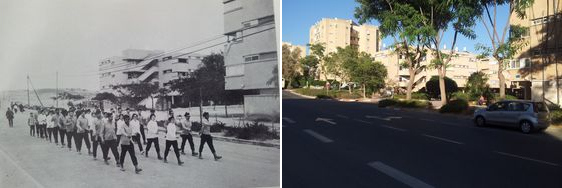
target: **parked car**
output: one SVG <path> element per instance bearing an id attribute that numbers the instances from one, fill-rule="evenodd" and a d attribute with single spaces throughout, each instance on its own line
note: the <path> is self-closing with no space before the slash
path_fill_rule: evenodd
<path id="1" fill-rule="evenodd" d="M 493 104 L 484 109 L 479 109 L 474 112 L 473 118 L 474 122 L 477 126 L 494 125 L 506 126 L 518 128 L 522 133 L 529 133 L 535 130 L 539 130 L 540 131 L 546 129 L 551 123 L 550 113 L 545 102 L 537 102 L 522 100 L 504 100 Z"/>

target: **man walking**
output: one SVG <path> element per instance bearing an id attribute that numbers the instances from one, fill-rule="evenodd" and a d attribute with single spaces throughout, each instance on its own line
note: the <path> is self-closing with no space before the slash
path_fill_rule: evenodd
<path id="1" fill-rule="evenodd" d="M 138 173 L 143 170 L 138 167 L 138 163 L 137 159 L 135 155 L 134 146 L 131 140 L 132 135 L 133 131 L 130 125 L 130 119 L 129 115 L 125 115 L 124 114 L 123 119 L 124 124 L 120 127 L 118 128 L 122 130 L 120 131 L 122 134 L 119 140 L 119 143 L 121 147 L 121 154 L 119 158 L 119 163 L 121 167 L 121 171 L 125 171 L 124 166 L 125 157 L 127 153 L 128 152 L 135 168 L 135 172 Z"/>
<path id="2" fill-rule="evenodd" d="M 195 147 L 193 142 L 193 138 L 191 134 L 191 130 L 192 124 L 190 121 L 190 113 L 186 112 L 184 115 L 184 118 L 181 118 L 181 115 L 178 115 L 179 119 L 180 129 L 181 127 L 181 133 L 180 135 L 182 139 L 181 148 L 180 147 L 181 153 L 181 154 L 185 155 L 186 154 L 184 148 L 185 148 L 186 140 L 190 142 L 189 143 L 192 153 L 192 156 L 197 156 L 198 154 L 199 153 L 195 152 Z"/>
<path id="3" fill-rule="evenodd" d="M 7 110 L 6 114 L 6 118 L 7 118 L 9 123 L 9 127 L 13 127 L 14 112 L 9 108 L 11 107 L 8 107 Z"/>
<path id="4" fill-rule="evenodd" d="M 203 115 L 204 118 L 202 123 L 202 127 L 200 132 L 201 140 L 199 150 L 199 158 L 202 159 L 202 153 L 204 146 L 205 143 L 207 143 L 213 155 L 215 160 L 218 160 L 222 158 L 222 156 L 217 155 L 215 151 L 211 134 L 210 129 L 212 125 L 211 124 L 209 120 L 209 116 L 208 112 L 204 112 Z"/>
<path id="5" fill-rule="evenodd" d="M 79 112 L 79 117 L 77 121 L 75 140 L 75 144 L 77 148 L 79 154 L 81 154 L 82 142 L 83 139 L 88 150 L 88 154 L 91 154 L 90 149 L 90 141 L 88 136 L 88 132 L 89 124 L 88 120 L 85 116 L 85 113 L 83 113 Z"/>
<path id="6" fill-rule="evenodd" d="M 30 112 L 30 117 L 28 119 L 28 123 L 30 130 L 29 134 L 31 135 L 29 136 L 35 136 L 35 125 L 37 124 L 37 120 L 32 112 Z"/>
<path id="7" fill-rule="evenodd" d="M 117 148 L 117 138 L 115 128 L 113 121 L 112 117 L 111 119 L 112 114 L 110 113 L 106 115 L 107 119 L 107 120 L 102 127 L 100 131 L 101 137 L 101 141 L 103 145 L 102 149 L 104 161 L 107 164 L 109 164 L 108 160 L 110 159 L 107 156 L 110 149 L 115 158 L 117 167 L 120 167 L 119 158 L 119 154 Z"/>

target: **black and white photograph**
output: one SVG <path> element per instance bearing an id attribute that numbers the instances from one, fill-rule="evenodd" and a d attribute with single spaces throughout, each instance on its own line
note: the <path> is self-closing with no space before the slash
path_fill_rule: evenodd
<path id="1" fill-rule="evenodd" d="M 281 0 L 164 0 L 160 1 L 134 0 L 73 1 L 69 0 L 0 0 L 0 155 L 0 187 L 12 188 L 131 187 L 281 187 L 281 114 L 280 77 Z"/>

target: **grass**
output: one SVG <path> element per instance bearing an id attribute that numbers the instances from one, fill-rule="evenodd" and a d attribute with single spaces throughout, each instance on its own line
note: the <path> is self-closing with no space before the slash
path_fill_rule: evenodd
<path id="1" fill-rule="evenodd" d="M 362 98 L 362 93 L 358 90 L 356 90 L 351 93 L 350 94 L 348 90 L 329 90 L 327 93 L 325 89 L 318 89 L 299 88 L 292 90 L 298 93 L 304 95 L 316 97 L 320 99 L 340 98 L 341 99 L 357 99 Z"/>

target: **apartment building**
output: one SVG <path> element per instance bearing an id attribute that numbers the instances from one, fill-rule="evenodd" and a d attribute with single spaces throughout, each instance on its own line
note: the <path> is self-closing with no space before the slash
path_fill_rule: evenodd
<path id="1" fill-rule="evenodd" d="M 302 45 L 294 45 L 290 43 L 286 42 L 282 42 L 282 45 L 284 45 L 288 46 L 291 51 L 295 51 L 293 50 L 298 49 L 301 51 L 300 56 L 300 58 L 304 58 L 307 54 L 307 53 L 306 49 L 307 50 L 306 46 Z"/>
<path id="2" fill-rule="evenodd" d="M 334 18 L 324 18 L 319 21 L 310 28 L 309 39 L 309 44 L 324 44 L 325 48 L 325 54 L 337 51 L 337 47 L 341 47 L 352 46 L 357 48 L 361 52 L 366 52 L 373 55 L 380 50 L 381 44 L 381 39 L 378 27 L 366 24 L 362 25 L 359 25 L 350 20 Z M 335 77 L 331 75 L 324 75 L 323 71 L 319 69 L 318 79 L 334 79 Z"/>
<path id="3" fill-rule="evenodd" d="M 280 2 L 277 0 L 223 0 L 224 10 L 224 35 L 228 37 L 228 42 L 225 46 L 225 66 L 226 70 L 225 81 L 225 90 L 241 90 L 247 93 L 244 97 L 244 110 L 246 116 L 256 116 L 265 115 L 271 117 L 279 117 L 279 103 L 278 62 L 278 49 L 276 18 L 280 15 L 276 15 L 274 8 Z"/>
<path id="4" fill-rule="evenodd" d="M 154 83 L 158 83 L 160 88 L 168 88 L 171 81 L 188 77 L 201 65 L 202 55 L 196 54 L 183 55 L 176 53 L 168 53 L 166 54 L 160 51 L 129 49 L 123 51 L 121 56 L 116 56 L 104 59 L 99 63 L 100 79 L 100 88 L 101 92 L 107 92 L 114 93 L 113 86 L 128 84 L 145 82 Z M 177 92 L 171 92 L 165 100 L 167 102 L 158 103 L 160 108 L 165 109 L 174 104 L 179 95 Z"/>
<path id="5" fill-rule="evenodd" d="M 488 59 L 483 61 L 476 59 L 477 55 L 466 51 L 455 51 L 455 57 L 452 57 L 446 72 L 446 76 L 450 78 L 456 82 L 459 88 L 464 88 L 469 77 L 473 72 L 481 71 L 487 74 L 489 79 L 488 82 L 491 88 L 498 88 L 497 71 L 494 72 L 494 67 L 497 67 L 497 61 L 491 61 Z M 384 50 L 378 52 L 373 55 L 374 61 L 380 61 L 387 69 L 386 85 L 390 87 L 397 87 L 405 89 L 407 86 L 410 79 L 410 76 L 408 68 L 403 68 L 399 65 L 404 62 L 406 57 L 397 53 L 390 49 Z M 426 82 L 433 76 L 438 76 L 438 72 L 437 69 L 433 69 L 427 68 L 427 69 L 419 71 L 415 78 L 413 91 L 417 91 L 425 87 Z M 434 57 L 429 53 L 421 62 L 422 66 L 428 66 L 430 62 Z M 450 50 L 442 50 L 443 53 L 450 53 Z"/>
<path id="6" fill-rule="evenodd" d="M 506 77 L 510 77 L 511 81 L 506 83 L 508 90 L 518 91 L 524 94 L 517 97 L 524 99 L 539 101 L 545 100 L 558 104 L 562 104 L 562 81 L 561 77 L 562 71 L 562 0 L 535 0 L 533 5 L 526 11 L 526 17 L 522 19 L 513 15 L 510 20 L 510 25 L 520 25 L 530 28 L 521 36 L 517 36 L 524 38 L 527 44 L 515 57 L 507 63 Z"/>

